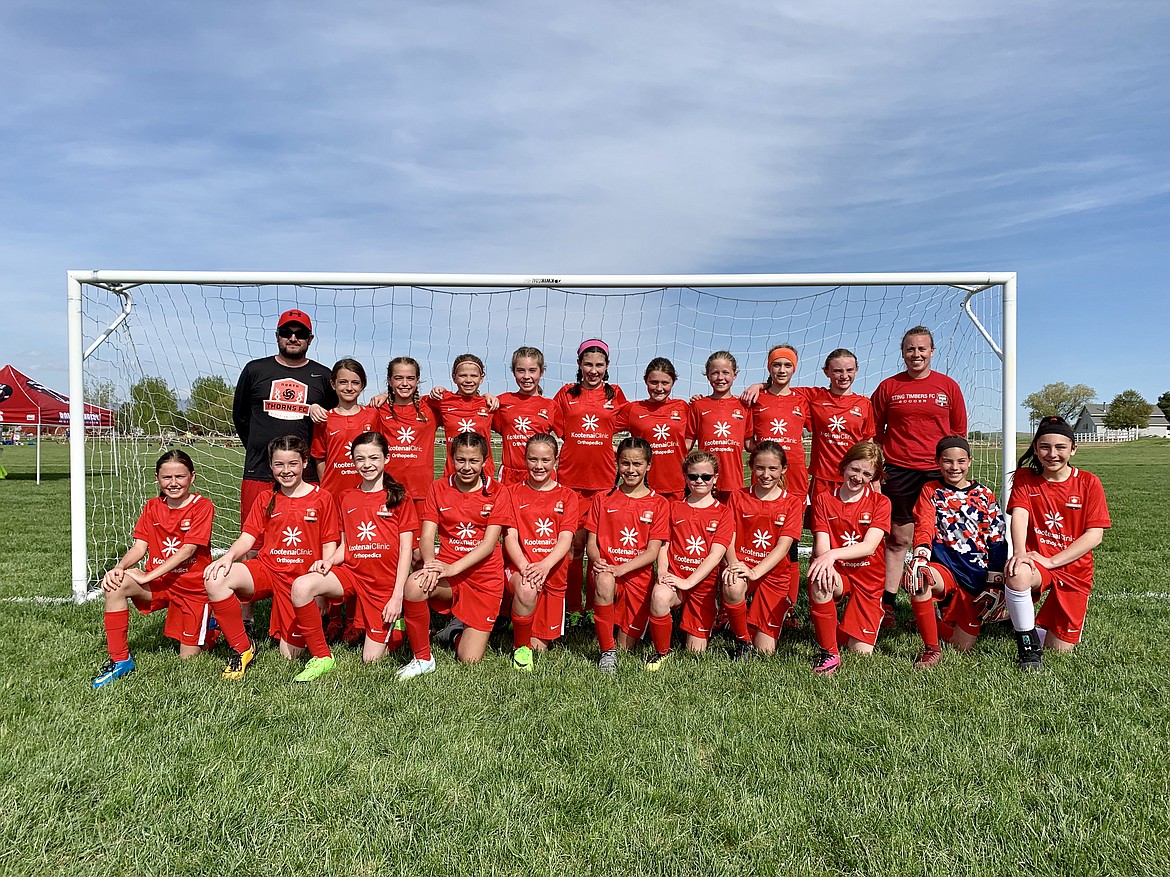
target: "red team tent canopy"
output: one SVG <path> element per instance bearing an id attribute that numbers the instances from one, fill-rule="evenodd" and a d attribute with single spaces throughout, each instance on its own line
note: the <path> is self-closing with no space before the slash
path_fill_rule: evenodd
<path id="1" fill-rule="evenodd" d="M 48 388 L 7 364 L 0 371 L 0 427 L 6 428 L 15 427 L 35 431 L 37 438 L 37 480 L 40 481 L 40 434 L 45 429 L 66 429 L 70 426 L 69 413 L 69 398 Z M 85 427 L 113 427 L 113 412 L 109 409 L 87 404 L 84 408 Z"/>

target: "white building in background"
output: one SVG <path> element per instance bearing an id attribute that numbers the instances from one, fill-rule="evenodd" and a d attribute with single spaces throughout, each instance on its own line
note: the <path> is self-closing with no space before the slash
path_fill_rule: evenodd
<path id="1" fill-rule="evenodd" d="M 1160 409 L 1155 405 L 1150 406 L 1149 422 L 1145 427 L 1134 430 L 1110 430 L 1103 425 L 1108 408 L 1106 404 L 1086 404 L 1082 409 L 1073 427 L 1078 440 L 1117 440 L 1134 439 L 1142 437 L 1170 437 L 1170 423 Z"/>

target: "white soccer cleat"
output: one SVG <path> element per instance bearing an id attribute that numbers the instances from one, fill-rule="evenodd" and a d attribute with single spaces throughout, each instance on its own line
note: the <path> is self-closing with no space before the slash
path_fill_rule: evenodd
<path id="1" fill-rule="evenodd" d="M 414 657 L 410 662 L 400 669 L 396 674 L 397 680 L 407 680 L 436 671 L 436 664 L 434 658 L 425 661 Z"/>

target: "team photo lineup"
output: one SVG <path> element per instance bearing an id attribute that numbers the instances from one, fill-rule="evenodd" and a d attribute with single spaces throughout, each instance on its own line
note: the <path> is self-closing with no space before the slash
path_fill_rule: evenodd
<path id="1" fill-rule="evenodd" d="M 704 653 L 718 630 L 730 633 L 732 662 L 773 654 L 784 632 L 813 641 L 813 673 L 832 676 L 847 653 L 872 654 L 881 632 L 895 629 L 898 593 L 906 591 L 922 647 L 913 668 L 927 671 L 943 660 L 942 643 L 969 653 L 986 623 L 1010 618 L 1020 670 L 1039 670 L 1044 649 L 1069 651 L 1080 641 L 1093 579 L 1093 553 L 1111 522 L 1100 480 L 1071 464 L 1077 447 L 1071 426 L 1059 417 L 1042 418 L 1012 480 L 1005 508 L 990 487 L 973 479 L 966 404 L 959 382 L 931 368 L 935 341 L 926 325 L 907 328 L 899 346 L 905 370 L 884 379 L 870 397 L 852 391 L 859 361 L 849 349 L 837 348 L 822 363 L 827 386 L 792 386 L 800 352 L 783 342 L 743 370 L 762 379 L 739 388 L 740 365 L 731 351 L 713 351 L 704 364 L 711 393 L 686 400 L 671 396 L 679 372 L 669 358 L 648 358 L 638 399 L 609 381 L 610 349 L 602 338 L 586 338 L 576 349 L 577 379 L 546 396 L 543 351 L 525 345 L 507 353 L 516 390 L 483 394 L 484 360 L 471 352 L 454 357 L 448 387 L 420 394 L 421 364 L 407 355 L 388 362 L 385 389 L 363 405 L 368 373 L 357 359 L 343 358 L 330 368 L 308 358 L 314 331 L 312 316 L 295 308 L 282 313 L 276 324 L 277 353 L 245 364 L 236 385 L 232 420 L 246 452 L 240 490 L 240 536 L 217 557 L 212 554 L 213 503 L 198 492 L 198 460 L 184 450 L 167 450 L 155 464 L 158 494 L 146 502 L 123 558 L 101 578 L 108 660 L 92 684 L 102 688 L 136 669 L 129 647 L 130 603 L 141 613 L 166 610 L 165 632 L 186 659 L 226 641 L 225 679 L 242 679 L 256 654 L 253 603 L 270 599 L 268 635 L 307 683 L 335 669 L 331 643 L 358 643 L 368 663 L 408 646 L 412 656 L 396 675 L 404 680 L 436 671 L 431 639 L 467 664 L 484 659 L 492 636 L 510 628 L 512 666 L 526 672 L 571 628 L 593 628 L 599 672 L 614 674 L 622 660 L 654 672 L 668 665 L 674 648 Z M 811 532 L 812 556 L 805 578 L 809 627 L 792 615 L 802 588 L 797 548 L 804 530 Z M 439 429 L 446 447 L 442 476 L 433 478 Z"/>

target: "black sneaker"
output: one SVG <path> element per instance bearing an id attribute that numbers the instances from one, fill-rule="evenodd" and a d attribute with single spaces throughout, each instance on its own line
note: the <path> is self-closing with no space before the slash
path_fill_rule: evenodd
<path id="1" fill-rule="evenodd" d="M 757 653 L 753 644 L 749 642 L 737 641 L 732 657 L 732 662 L 748 662 L 755 658 Z"/>
<path id="2" fill-rule="evenodd" d="M 1037 632 L 1035 628 L 1028 631 L 1016 631 L 1015 636 L 1017 641 L 1018 659 L 1018 666 L 1021 671 L 1039 671 L 1042 667 L 1042 657 L 1043 649 Z"/>
<path id="3" fill-rule="evenodd" d="M 465 627 L 464 623 L 458 619 L 452 616 L 446 625 L 435 635 L 435 642 L 439 645 L 445 648 L 453 648 L 455 640 L 463 631 Z"/>

